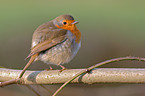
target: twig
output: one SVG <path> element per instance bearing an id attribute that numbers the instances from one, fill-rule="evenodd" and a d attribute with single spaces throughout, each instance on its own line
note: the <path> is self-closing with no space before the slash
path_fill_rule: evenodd
<path id="1" fill-rule="evenodd" d="M 14 79 L 12 80 L 7 81 L 3 82 L 0 82 L 0 87 L 2 87 L 13 84 L 17 83 L 19 79 Z"/>
<path id="2" fill-rule="evenodd" d="M 119 57 L 121 58 L 116 58 L 108 60 L 105 61 L 97 64 L 88 68 L 81 71 L 74 76 L 69 80 L 62 85 L 52 96 L 56 96 L 64 87 L 76 78 L 81 75 L 85 73 L 89 72 L 93 69 L 106 64 L 114 62 L 128 60 L 132 60 L 145 61 L 145 58 L 135 57 Z"/>

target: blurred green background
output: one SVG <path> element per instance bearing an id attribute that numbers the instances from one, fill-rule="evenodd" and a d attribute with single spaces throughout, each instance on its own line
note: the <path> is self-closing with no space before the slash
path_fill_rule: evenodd
<path id="1" fill-rule="evenodd" d="M 68 64 L 64 65 L 68 68 L 85 68 L 105 60 L 117 57 L 128 56 L 134 56 L 145 57 L 145 0 L 82 0 L 21 0 L 0 0 L 0 61 L 0 65 L 9 68 L 18 69 L 22 69 L 28 61 L 24 61 L 24 58 L 29 54 L 30 50 L 31 42 L 31 38 L 34 31 L 38 26 L 53 19 L 58 16 L 64 14 L 70 14 L 74 16 L 75 20 L 79 21 L 78 27 L 82 33 L 82 46 L 79 52 L 75 58 Z M 91 85 L 85 84 L 69 84 L 58 96 L 89 96 L 87 95 L 96 96 L 143 96 L 145 93 L 144 89 L 145 87 L 143 84 L 95 84 Z M 23 86 L 11 85 L 0 89 L 1 96 L 30 96 L 35 95 L 29 90 Z M 100 67 L 111 67 L 116 68 L 120 67 L 125 68 L 145 68 L 145 62 L 129 61 L 124 61 L 122 62 L 112 63 Z M 28 69 L 39 70 L 43 70 L 50 67 L 42 62 L 37 62 Z M 47 87 L 53 92 L 61 85 L 48 85 Z M 48 96 L 47 92 L 43 92 L 39 86 L 35 86 L 44 96 Z M 59 67 L 52 66 L 56 69 Z"/>

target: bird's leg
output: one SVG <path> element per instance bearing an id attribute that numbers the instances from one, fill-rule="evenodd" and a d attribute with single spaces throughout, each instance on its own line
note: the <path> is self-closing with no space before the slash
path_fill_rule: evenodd
<path id="1" fill-rule="evenodd" d="M 52 65 L 49 65 L 49 69 L 44 69 L 47 71 L 52 70 L 54 69 L 50 66 Z"/>
<path id="2" fill-rule="evenodd" d="M 61 73 L 64 69 L 65 70 L 67 69 L 63 66 L 59 64 L 59 65 L 62 69 L 60 71 Z"/>
<path id="3" fill-rule="evenodd" d="M 52 65 L 49 65 L 50 70 L 52 70 L 54 69 L 50 66 Z"/>

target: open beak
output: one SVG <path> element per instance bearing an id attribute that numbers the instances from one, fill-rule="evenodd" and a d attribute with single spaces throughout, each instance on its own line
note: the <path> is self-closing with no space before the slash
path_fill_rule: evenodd
<path id="1" fill-rule="evenodd" d="M 71 24 L 76 24 L 80 22 L 77 21 L 75 21 Z"/>

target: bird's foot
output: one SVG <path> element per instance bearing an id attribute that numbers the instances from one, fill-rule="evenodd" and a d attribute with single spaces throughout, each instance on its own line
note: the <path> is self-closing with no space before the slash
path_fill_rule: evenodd
<path id="1" fill-rule="evenodd" d="M 49 64 L 49 69 L 45 69 L 46 71 L 53 70 L 53 69 Z"/>
<path id="2" fill-rule="evenodd" d="M 63 67 L 65 66 L 59 65 L 62 69 L 58 72 L 61 72 L 67 69 L 68 68 Z"/>

